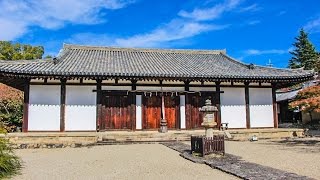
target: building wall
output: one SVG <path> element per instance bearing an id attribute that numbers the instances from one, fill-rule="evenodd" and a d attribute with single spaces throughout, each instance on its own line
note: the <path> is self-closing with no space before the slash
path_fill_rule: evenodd
<path id="1" fill-rule="evenodd" d="M 30 93 L 28 131 L 60 131 L 60 85 L 30 85 Z M 95 85 L 82 86 L 66 85 L 65 131 L 96 131 L 96 125 L 97 111 L 96 102 L 96 92 L 92 91 L 96 89 Z M 229 128 L 246 128 L 245 87 L 221 87 L 221 91 L 225 91 L 221 95 L 221 123 L 229 123 Z M 272 88 L 249 88 L 250 120 L 250 124 L 252 128 L 267 127 L 274 127 L 273 117 L 272 92 Z M 136 129 L 142 129 L 142 98 L 143 94 L 136 96 Z M 180 129 L 186 129 L 186 95 L 180 95 L 180 115 Z M 102 86 L 102 90 L 131 90 L 131 86 Z M 137 90 L 142 91 L 161 91 L 161 87 L 141 86 L 137 86 Z M 190 87 L 190 91 L 214 91 L 215 87 Z M 163 87 L 162 91 L 184 91 L 184 87 Z"/>
<path id="2" fill-rule="evenodd" d="M 249 88 L 249 94 L 250 114 L 250 124 L 252 128 L 267 127 L 274 127 L 273 113 L 272 94 L 272 88 Z"/>
<path id="3" fill-rule="evenodd" d="M 65 130 L 68 131 L 95 131 L 96 129 L 96 92 L 93 92 L 94 89 L 96 89 L 96 86 L 75 86 L 67 85 L 66 88 L 66 96 L 65 119 Z"/>
<path id="4" fill-rule="evenodd" d="M 60 129 L 60 85 L 30 85 L 29 103 L 28 122 L 28 131 L 59 131 Z"/>
<path id="5" fill-rule="evenodd" d="M 229 128 L 246 128 L 246 117 L 245 96 L 245 89 L 243 88 L 238 88 L 222 87 L 220 91 L 224 91 L 224 93 L 221 93 L 221 122 L 224 123 L 228 123 Z"/>

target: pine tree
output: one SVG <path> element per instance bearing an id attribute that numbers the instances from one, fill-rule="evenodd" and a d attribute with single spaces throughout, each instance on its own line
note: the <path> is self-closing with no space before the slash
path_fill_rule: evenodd
<path id="1" fill-rule="evenodd" d="M 308 35 L 302 28 L 299 33 L 299 36 L 295 38 L 296 42 L 292 45 L 296 48 L 292 51 L 289 52 L 292 56 L 292 57 L 289 61 L 289 68 L 299 68 L 303 67 L 306 70 L 317 69 L 316 64 L 316 63 L 318 59 L 318 55 L 313 44 L 309 41 L 308 36 Z"/>

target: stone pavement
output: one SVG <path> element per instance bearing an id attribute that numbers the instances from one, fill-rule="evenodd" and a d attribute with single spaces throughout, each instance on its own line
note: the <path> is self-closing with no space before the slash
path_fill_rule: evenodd
<path id="1" fill-rule="evenodd" d="M 243 179 L 266 180 L 291 179 L 308 180 L 313 179 L 305 176 L 301 176 L 297 174 L 284 171 L 280 170 L 270 167 L 264 166 L 257 164 L 244 161 L 239 157 L 229 154 L 224 155 L 226 156 L 216 157 L 209 156 L 203 157 L 198 157 L 191 154 L 190 149 L 190 145 L 185 144 L 181 142 L 170 142 L 166 143 L 161 143 L 164 145 L 181 153 L 180 156 L 184 157 L 184 158 L 196 163 L 202 163 L 206 164 L 215 169 L 218 169 L 222 171 L 233 175 Z"/>

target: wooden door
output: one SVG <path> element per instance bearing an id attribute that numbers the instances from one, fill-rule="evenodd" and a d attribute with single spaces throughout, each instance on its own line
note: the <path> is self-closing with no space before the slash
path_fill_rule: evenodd
<path id="1" fill-rule="evenodd" d="M 165 117 L 167 121 L 167 126 L 170 130 L 171 129 L 179 128 L 180 111 L 178 110 L 180 109 L 179 104 L 179 100 L 180 100 L 179 96 L 165 96 L 164 100 L 165 104 Z"/>
<path id="2" fill-rule="evenodd" d="M 161 97 L 159 96 L 144 96 L 143 99 L 143 124 L 142 122 L 143 129 L 157 129 L 160 127 L 161 113 Z"/>
<path id="3" fill-rule="evenodd" d="M 203 121 L 203 113 L 199 111 L 199 107 L 200 108 L 205 105 L 205 101 L 208 99 L 210 99 L 212 103 L 212 105 L 215 105 L 216 94 L 215 96 L 214 92 L 202 92 L 200 93 L 193 93 L 187 94 L 186 99 L 186 128 L 189 129 L 197 129 L 202 128 L 201 124 Z M 215 113 L 215 115 L 215 122 L 217 119 L 216 120 L 217 117 Z"/>
<path id="4" fill-rule="evenodd" d="M 115 95 L 111 93 L 107 93 L 102 95 L 102 102 L 100 130 L 117 129 L 132 129 L 132 116 L 134 112 L 134 109 L 132 109 L 132 99 L 133 99 L 132 95 Z"/>

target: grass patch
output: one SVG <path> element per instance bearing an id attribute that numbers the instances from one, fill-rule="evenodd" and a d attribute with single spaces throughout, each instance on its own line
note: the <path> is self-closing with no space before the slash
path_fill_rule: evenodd
<path id="1" fill-rule="evenodd" d="M 21 163 L 19 157 L 17 157 L 14 153 L 7 140 L 3 138 L 0 138 L 0 179 L 9 177 L 17 174 L 19 171 L 21 167 Z"/>

